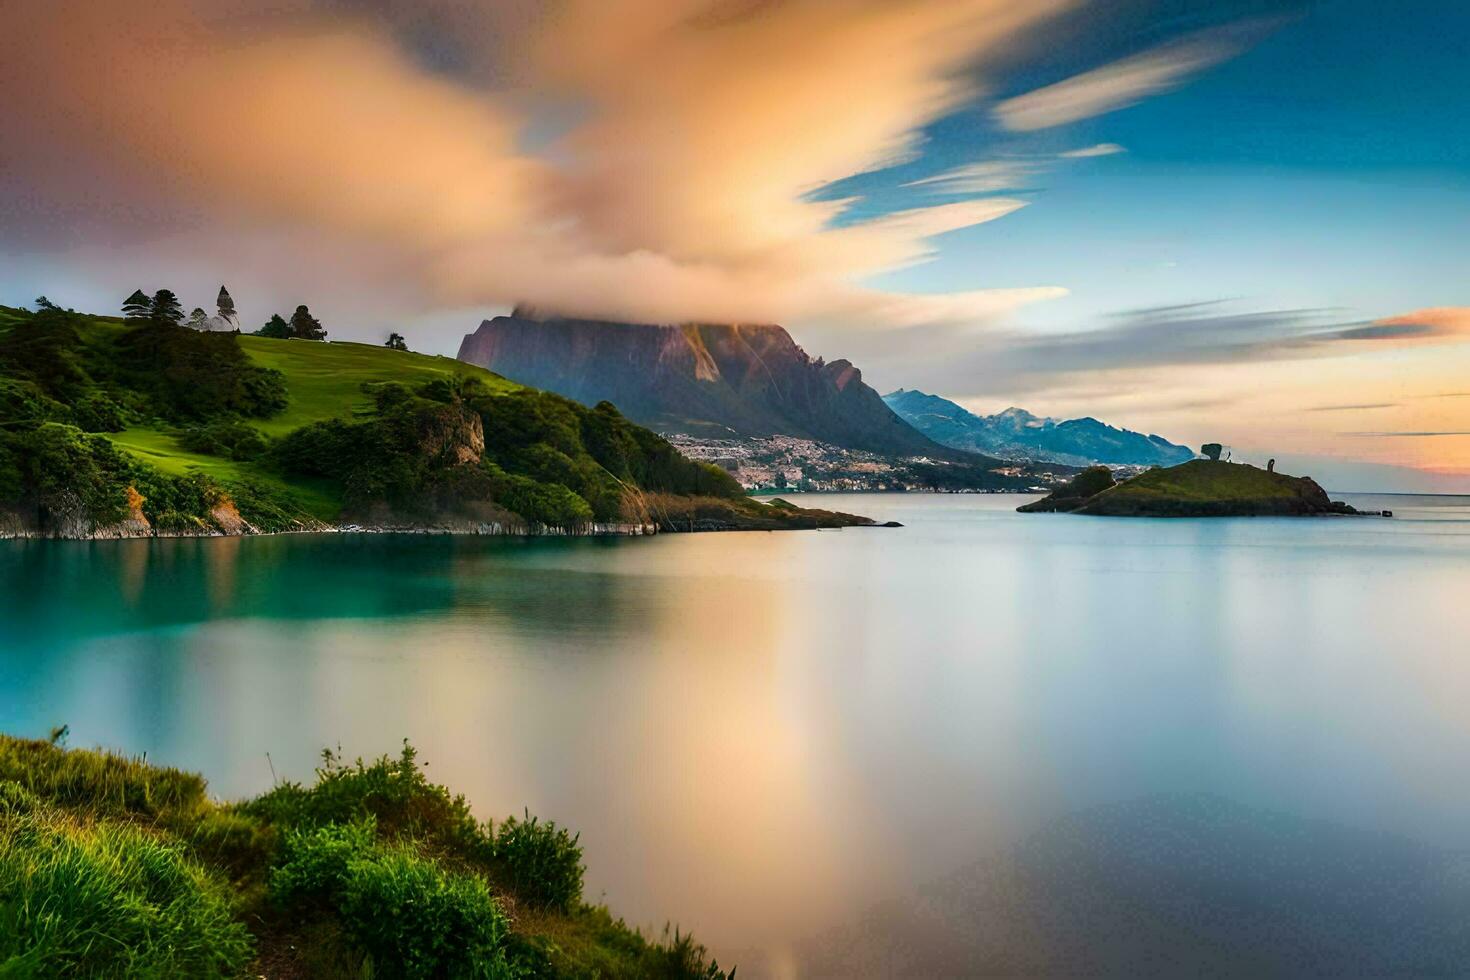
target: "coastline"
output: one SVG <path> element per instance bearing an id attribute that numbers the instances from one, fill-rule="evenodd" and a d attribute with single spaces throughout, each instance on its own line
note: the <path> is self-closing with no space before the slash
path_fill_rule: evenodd
<path id="1" fill-rule="evenodd" d="M 889 527 L 898 525 L 853 515 L 793 508 L 779 516 L 802 523 L 770 524 L 745 523 L 706 516 L 656 522 L 594 523 L 579 527 L 551 527 L 500 521 L 457 521 L 426 523 L 320 523 L 277 530 L 262 530 L 240 520 L 229 532 L 216 527 L 181 529 L 161 529 L 131 521 L 76 533 L 44 531 L 0 518 L 0 541 L 11 540 L 101 541 L 164 538 L 221 538 L 308 534 L 342 534 L 521 537 L 645 537 L 665 533 L 715 533 L 719 532 L 839 529 L 846 527 Z"/>

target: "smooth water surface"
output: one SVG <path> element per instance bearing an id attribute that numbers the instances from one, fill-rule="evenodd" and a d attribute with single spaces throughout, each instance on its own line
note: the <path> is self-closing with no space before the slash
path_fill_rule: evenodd
<path id="1" fill-rule="evenodd" d="M 109 542 L 0 542 L 0 730 L 34 736 L 68 722 L 73 745 L 103 744 L 206 773 L 218 795 L 252 795 L 279 778 L 307 779 L 321 746 L 378 755 L 411 738 L 436 779 L 466 794 L 485 818 L 529 809 L 582 831 L 590 892 L 635 923 L 689 927 L 745 976 L 1224 968 L 1307 973 L 1336 966 L 1449 971 L 1468 953 L 1470 818 L 1470 498 L 1348 498 L 1398 515 L 1393 519 L 1130 520 L 1015 514 L 1016 496 L 852 495 L 810 502 L 905 523 L 905 528 L 538 541 L 357 535 Z"/>

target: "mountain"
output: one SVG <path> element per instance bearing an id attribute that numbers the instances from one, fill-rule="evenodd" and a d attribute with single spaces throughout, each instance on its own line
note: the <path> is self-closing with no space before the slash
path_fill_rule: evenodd
<path id="1" fill-rule="evenodd" d="M 897 416 L 848 360 L 811 359 L 781 326 L 738 324 L 650 325 L 544 316 L 519 307 L 512 315 L 486 320 L 461 343 L 459 359 L 532 386 L 553 391 L 588 405 L 609 400 L 630 419 L 662 431 L 711 436 L 796 436 L 848 448 L 891 454 L 954 457 L 955 452 L 929 439 Z"/>
<path id="2" fill-rule="evenodd" d="M 900 389 L 882 397 L 886 404 L 916 429 L 945 446 L 1012 459 L 1034 459 L 1074 465 L 1105 463 L 1117 465 L 1172 465 L 1193 459 L 1193 451 L 1159 437 L 1116 428 L 1089 417 L 1064 421 L 1038 417 L 1014 406 L 992 416 L 979 416 L 946 399 L 920 391 Z"/>

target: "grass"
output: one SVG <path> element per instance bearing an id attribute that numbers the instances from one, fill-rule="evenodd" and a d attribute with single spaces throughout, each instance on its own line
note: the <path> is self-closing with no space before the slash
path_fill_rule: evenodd
<path id="1" fill-rule="evenodd" d="M 1263 470 L 1249 465 L 1205 460 L 1194 460 L 1173 467 L 1149 470 L 1109 491 L 1111 495 L 1122 497 L 1165 497 L 1174 499 L 1206 501 L 1250 501 L 1274 498 L 1293 498 L 1299 495 L 1299 482 L 1296 478 Z"/>
<path id="2" fill-rule="evenodd" d="M 372 400 L 364 391 L 363 384 L 393 381 L 413 387 L 441 378 L 468 377 L 478 378 L 492 393 L 510 392 L 522 387 L 485 369 L 446 357 L 389 350 L 383 347 L 349 342 L 330 343 L 273 339 L 241 335 L 240 345 L 255 364 L 283 372 L 291 401 L 285 412 L 266 420 L 256 420 L 251 423 L 268 435 L 279 436 L 308 423 L 333 418 L 349 418 L 372 409 Z"/>
<path id="3" fill-rule="evenodd" d="M 257 799 L 227 804 L 208 797 L 202 776 L 103 751 L 69 750 L 59 745 L 64 728 L 47 741 L 0 736 L 0 977 L 127 977 L 204 976 L 654 978 L 716 980 L 725 976 L 700 945 L 678 930 L 653 940 L 581 897 L 581 852 L 574 835 L 529 817 L 495 826 L 474 819 L 464 799 L 427 780 L 409 745 L 399 758 L 347 763 L 327 752 L 314 784 L 283 783 Z"/>
<path id="4" fill-rule="evenodd" d="M 227 488 L 233 484 L 247 483 L 258 484 L 291 495 L 305 512 L 322 521 L 331 523 L 343 507 L 340 493 L 327 482 L 300 478 L 284 479 L 248 462 L 235 461 L 216 456 L 191 452 L 181 446 L 174 432 L 148 427 L 134 427 L 120 432 L 103 434 L 116 446 L 167 474 L 179 476 L 197 473 L 213 478 Z"/>
<path id="5" fill-rule="evenodd" d="M 291 400 L 285 411 L 268 419 L 247 420 L 247 424 L 274 438 L 308 423 L 335 418 L 349 419 L 371 410 L 373 401 L 362 386 L 391 381 L 413 386 L 440 378 L 471 377 L 479 379 L 490 392 L 510 392 L 522 387 L 485 369 L 445 357 L 397 351 L 367 344 L 280 340 L 241 335 L 240 345 L 255 364 L 283 372 Z M 175 432 L 159 425 L 142 425 L 106 435 L 117 447 L 171 475 L 204 474 L 227 486 L 249 482 L 291 495 L 306 514 L 329 524 L 337 519 L 343 505 L 340 490 L 327 481 L 278 477 L 252 464 L 188 451 L 180 446 Z M 122 331 L 122 323 L 92 318 L 93 325 L 100 330 Z"/>

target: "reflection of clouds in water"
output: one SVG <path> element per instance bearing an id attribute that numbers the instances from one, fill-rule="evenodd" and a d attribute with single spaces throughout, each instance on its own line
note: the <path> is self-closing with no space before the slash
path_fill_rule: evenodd
<path id="1" fill-rule="evenodd" d="M 802 976 L 959 976 L 1027 973 L 1136 976 L 1229 975 L 1457 974 L 1470 959 L 1470 865 L 1465 856 L 1399 838 L 1263 811 L 1209 795 L 1155 797 L 1077 812 L 1036 833 L 1012 850 L 999 851 L 933 883 L 908 901 L 894 900 L 873 907 L 854 925 L 803 944 Z"/>

